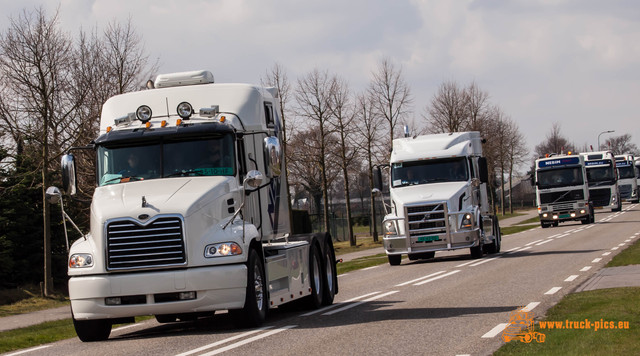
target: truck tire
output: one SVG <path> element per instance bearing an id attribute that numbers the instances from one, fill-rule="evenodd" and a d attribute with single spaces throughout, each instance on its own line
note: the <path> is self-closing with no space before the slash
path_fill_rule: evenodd
<path id="1" fill-rule="evenodd" d="M 401 261 L 401 255 L 388 255 L 388 259 L 389 263 L 391 266 L 395 266 L 400 265 Z"/>
<path id="2" fill-rule="evenodd" d="M 323 266 L 321 252 L 317 244 L 312 242 L 309 254 L 309 275 L 311 291 L 310 295 L 306 297 L 306 303 L 309 308 L 316 309 L 323 305 L 323 301 L 324 289 Z"/>
<path id="3" fill-rule="evenodd" d="M 332 305 L 337 289 L 338 282 L 337 278 L 336 261 L 334 252 L 333 247 L 329 240 L 331 238 L 328 234 L 325 241 L 324 256 L 323 263 L 325 272 L 323 281 L 324 283 L 324 292 L 322 300 L 322 305 Z"/>
<path id="4" fill-rule="evenodd" d="M 483 250 L 483 246 L 481 243 L 480 245 L 473 247 L 470 248 L 470 252 L 471 256 L 473 259 L 477 259 L 483 257 L 484 252 Z"/>
<path id="5" fill-rule="evenodd" d="M 112 326 L 111 322 L 107 319 L 89 320 L 77 320 L 73 317 L 73 324 L 76 332 L 78 336 L 81 341 L 86 342 L 100 341 L 107 340 L 110 334 Z"/>
<path id="6" fill-rule="evenodd" d="M 236 325 L 240 327 L 253 327 L 261 325 L 265 321 L 268 305 L 268 301 L 264 267 L 256 250 L 252 248 L 249 252 L 249 257 L 247 263 L 247 283 L 245 301 L 243 309 L 230 311 Z"/>
<path id="7" fill-rule="evenodd" d="M 501 248 L 501 232 L 497 218 L 498 217 L 494 217 L 492 224 L 493 224 L 493 229 L 492 229 L 495 235 L 494 240 L 491 244 L 487 245 L 486 246 L 486 251 L 488 254 L 492 254 L 499 253 Z"/>
<path id="8" fill-rule="evenodd" d="M 551 225 L 544 222 L 541 222 L 541 228 L 547 228 L 551 226 Z"/>

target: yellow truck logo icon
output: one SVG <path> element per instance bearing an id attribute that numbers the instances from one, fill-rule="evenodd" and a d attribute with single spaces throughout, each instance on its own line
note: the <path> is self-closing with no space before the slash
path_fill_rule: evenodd
<path id="1" fill-rule="evenodd" d="M 509 342 L 515 340 L 526 343 L 530 343 L 534 340 L 539 343 L 545 342 L 545 334 L 535 331 L 534 326 L 534 313 L 530 312 L 524 312 L 522 308 L 510 313 L 509 325 L 505 329 L 502 334 L 502 338 L 505 342 Z"/>

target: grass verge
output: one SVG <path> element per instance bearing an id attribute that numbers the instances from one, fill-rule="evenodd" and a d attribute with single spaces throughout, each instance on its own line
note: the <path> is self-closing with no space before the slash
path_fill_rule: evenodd
<path id="1" fill-rule="evenodd" d="M 377 255 L 358 258 L 350 261 L 344 262 L 337 264 L 337 271 L 338 275 L 351 271 L 384 264 L 388 263 L 388 259 L 386 254 L 377 254 Z"/>
<path id="2" fill-rule="evenodd" d="M 356 246 L 350 246 L 350 241 L 338 241 L 334 242 L 334 248 L 337 256 L 344 254 L 383 246 L 382 243 L 382 237 L 379 237 L 378 242 L 374 242 L 372 237 L 366 237 L 364 238 L 358 238 Z"/>
<path id="3" fill-rule="evenodd" d="M 23 328 L 0 332 L 0 353 L 3 353 L 20 349 L 24 349 L 62 340 L 76 337 L 76 333 L 71 319 L 65 319 L 63 320 L 53 321 Z M 149 316 L 135 318 L 136 322 L 153 318 Z M 114 324 L 114 328 L 119 326 Z"/>
<path id="4" fill-rule="evenodd" d="M 516 341 L 512 341 L 502 346 L 494 355 L 588 355 L 602 354 L 611 355 L 627 355 L 636 354 L 640 348 L 640 305 L 638 301 L 639 287 L 605 289 L 576 293 L 567 295 L 556 305 L 548 310 L 545 317 L 540 321 L 547 322 L 561 322 L 562 329 L 542 329 L 539 321 L 535 327 L 535 331 L 545 334 L 545 342 L 539 343 L 534 341 L 528 344 Z M 614 257 L 606 267 L 640 264 L 640 239 Z M 580 322 L 587 320 L 591 322 L 590 329 L 584 323 L 585 328 L 568 328 L 567 321 Z M 600 322 L 600 329 L 596 330 L 596 322 Z M 605 323 L 610 328 L 603 328 Z"/>

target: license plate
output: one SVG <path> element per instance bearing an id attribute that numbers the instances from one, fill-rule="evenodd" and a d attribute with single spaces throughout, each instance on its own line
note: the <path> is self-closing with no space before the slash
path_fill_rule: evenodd
<path id="1" fill-rule="evenodd" d="M 418 242 L 430 242 L 439 240 L 439 237 L 437 236 L 421 236 L 419 237 L 418 238 Z"/>
<path id="2" fill-rule="evenodd" d="M 558 217 L 563 218 L 569 218 L 570 216 L 570 214 L 562 214 Z"/>

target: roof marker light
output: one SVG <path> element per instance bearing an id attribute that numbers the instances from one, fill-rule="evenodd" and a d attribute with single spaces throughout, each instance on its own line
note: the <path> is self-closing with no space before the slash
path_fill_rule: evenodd
<path id="1" fill-rule="evenodd" d="M 177 110 L 178 115 L 183 119 L 189 119 L 193 113 L 193 109 L 191 105 L 187 102 L 183 102 L 178 105 Z"/>
<path id="2" fill-rule="evenodd" d="M 136 115 L 137 119 L 144 123 L 148 122 L 151 118 L 152 116 L 152 111 L 150 107 L 146 105 L 141 105 L 136 111 Z"/>
<path id="3" fill-rule="evenodd" d="M 167 122 L 166 120 L 162 120 L 161 123 L 161 127 L 165 127 L 167 126 Z"/>
<path id="4" fill-rule="evenodd" d="M 150 128 L 151 127 L 151 123 L 150 122 L 146 122 L 145 125 L 146 128 Z"/>
<path id="5" fill-rule="evenodd" d="M 182 120 L 180 119 L 179 118 L 176 122 L 176 126 L 180 126 L 182 124 Z"/>

